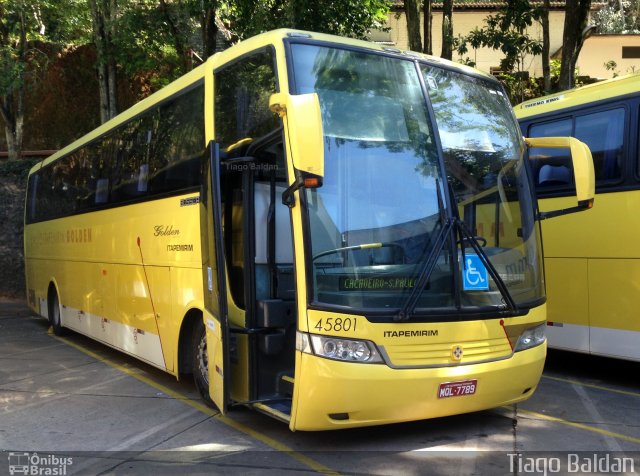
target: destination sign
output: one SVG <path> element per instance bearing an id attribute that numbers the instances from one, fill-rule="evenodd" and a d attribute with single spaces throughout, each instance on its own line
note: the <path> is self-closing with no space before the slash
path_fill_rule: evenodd
<path id="1" fill-rule="evenodd" d="M 416 277 L 403 277 L 398 276 L 394 277 L 369 277 L 365 278 L 341 277 L 339 281 L 339 289 L 343 291 L 359 291 L 357 290 L 372 291 L 399 290 L 411 289 L 416 285 L 417 279 Z"/>

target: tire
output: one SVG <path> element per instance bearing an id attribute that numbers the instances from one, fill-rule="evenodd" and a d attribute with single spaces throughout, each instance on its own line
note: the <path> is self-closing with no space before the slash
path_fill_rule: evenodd
<path id="1" fill-rule="evenodd" d="M 209 391 L 208 358 L 206 340 L 206 333 L 204 324 L 201 318 L 196 320 L 192 334 L 191 351 L 192 349 L 192 371 L 195 385 L 201 396 L 208 406 L 215 407 L 215 405 L 211 399 Z"/>
<path id="2" fill-rule="evenodd" d="M 53 288 L 50 292 L 50 296 L 48 302 L 48 313 L 50 325 L 52 326 L 53 331 L 56 336 L 61 336 L 65 335 L 66 331 L 61 324 L 61 319 L 60 306 L 58 296 L 56 291 Z"/>

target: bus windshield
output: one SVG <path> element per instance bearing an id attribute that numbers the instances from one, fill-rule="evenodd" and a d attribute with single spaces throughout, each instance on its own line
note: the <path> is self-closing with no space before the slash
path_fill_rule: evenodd
<path id="1" fill-rule="evenodd" d="M 376 310 L 391 314 L 407 306 L 407 300 L 415 294 L 415 317 L 452 312 L 492 310 L 505 306 L 506 293 L 518 308 L 539 304 L 542 294 L 539 232 L 534 223 L 532 196 L 522 158 L 522 143 L 508 101 L 497 83 L 408 59 L 360 51 L 297 43 L 290 44 L 296 94 L 317 92 L 321 103 L 325 151 L 325 174 L 322 188 L 305 190 L 311 252 L 308 256 L 314 304 L 365 311 Z M 466 286 L 473 280 L 485 282 L 483 286 Z"/>

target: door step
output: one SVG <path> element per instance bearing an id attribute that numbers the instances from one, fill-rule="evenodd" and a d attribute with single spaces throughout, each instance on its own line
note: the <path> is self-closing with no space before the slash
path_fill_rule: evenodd
<path id="1" fill-rule="evenodd" d="M 264 403 L 257 403 L 253 404 L 254 408 L 262 412 L 274 417 L 287 423 L 291 420 L 291 400 L 283 400 L 281 401 L 270 402 Z"/>
<path id="2" fill-rule="evenodd" d="M 289 373 L 282 373 L 279 377 L 277 385 L 277 390 L 278 394 L 287 396 L 291 397 L 293 394 L 294 380 L 293 376 Z"/>

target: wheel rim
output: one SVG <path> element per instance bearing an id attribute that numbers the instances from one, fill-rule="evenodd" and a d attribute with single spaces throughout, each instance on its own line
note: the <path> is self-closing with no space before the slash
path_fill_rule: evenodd
<path id="1" fill-rule="evenodd" d="M 203 334 L 198 346 L 197 358 L 198 362 L 197 363 L 200 374 L 205 384 L 208 385 L 209 381 L 208 376 L 208 359 L 206 339 L 206 334 Z"/>

